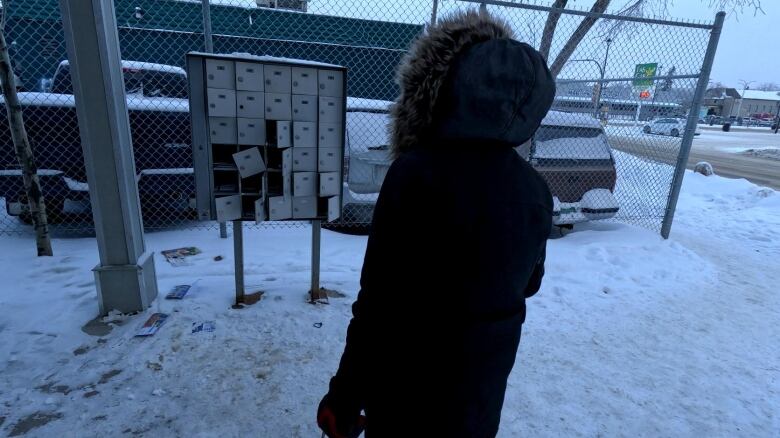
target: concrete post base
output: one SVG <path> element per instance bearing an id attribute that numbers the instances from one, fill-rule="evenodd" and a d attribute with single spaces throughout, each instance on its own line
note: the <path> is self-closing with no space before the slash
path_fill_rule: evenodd
<path id="1" fill-rule="evenodd" d="M 118 265 L 98 266 L 93 269 L 97 288 L 100 314 L 104 316 L 112 310 L 117 310 L 123 313 L 132 313 L 142 311 L 149 307 L 158 294 L 153 253 L 145 252 L 139 258 L 136 265 Z"/>

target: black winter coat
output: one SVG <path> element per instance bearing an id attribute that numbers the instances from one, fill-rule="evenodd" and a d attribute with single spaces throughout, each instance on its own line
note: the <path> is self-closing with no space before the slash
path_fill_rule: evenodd
<path id="1" fill-rule="evenodd" d="M 555 89 L 545 63 L 534 49 L 510 39 L 511 33 L 504 25 L 472 12 L 445 22 L 416 44 L 401 74 L 402 95 L 393 112 L 392 146 L 397 157 L 386 176 L 376 206 L 361 278 L 361 290 L 356 301 L 339 370 L 331 382 L 329 398 L 348 413 L 366 409 L 368 437 L 493 437 L 497 432 L 508 376 L 514 364 L 526 311 L 525 299 L 538 291 L 544 272 L 545 247 L 552 223 L 552 197 L 542 177 L 512 149 L 531 137 L 549 108 Z M 443 63 L 449 68 L 433 68 L 429 62 Z M 425 100 L 436 98 L 437 106 Z"/>

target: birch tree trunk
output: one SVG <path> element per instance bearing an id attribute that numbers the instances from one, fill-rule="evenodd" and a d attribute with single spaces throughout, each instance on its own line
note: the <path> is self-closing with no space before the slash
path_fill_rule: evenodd
<path id="1" fill-rule="evenodd" d="M 44 198 L 40 186 L 40 182 L 31 146 L 23 122 L 22 108 L 17 95 L 14 75 L 11 66 L 9 53 L 4 34 L 5 29 L 0 27 L 0 78 L 9 125 L 17 157 L 22 173 L 24 187 L 32 220 L 36 235 L 37 256 L 49 256 L 53 255 L 49 233 Z"/>

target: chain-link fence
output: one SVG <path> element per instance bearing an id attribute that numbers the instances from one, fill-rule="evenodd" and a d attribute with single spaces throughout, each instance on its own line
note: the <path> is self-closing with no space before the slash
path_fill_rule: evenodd
<path id="1" fill-rule="evenodd" d="M 556 10 L 546 6 L 493 1 L 362 2 L 351 0 L 210 0 L 210 25 L 204 35 L 204 2 L 196 0 L 115 0 L 116 13 L 144 223 L 147 229 L 216 226 L 194 220 L 194 189 L 184 56 L 189 50 L 205 51 L 209 39 L 216 53 L 238 52 L 314 60 L 348 67 L 348 105 L 345 162 L 344 214 L 338 225 L 357 228 L 370 223 L 373 205 L 389 164 L 387 128 L 389 104 L 396 98 L 395 70 L 410 44 L 431 20 L 463 9 L 484 8 L 509 22 L 519 39 L 539 48 L 549 47 L 548 62 L 559 78 L 555 106 L 532 142 L 517 148 L 547 180 L 556 199 L 556 223 L 563 225 L 587 220 L 612 218 L 658 230 L 669 207 L 670 194 L 684 138 L 694 131 L 686 118 L 697 118 L 695 93 L 713 25 L 642 19 L 629 16 L 601 15 L 578 10 Z M 26 127 L 34 148 L 54 231 L 91 233 L 91 211 L 59 9 L 57 0 L 7 0 L 2 3 L 7 14 L 6 33 L 21 93 Z M 29 233 L 25 196 L 7 124 L 3 117 L 0 134 L 0 233 Z M 550 14 L 558 18 L 552 34 L 549 28 Z"/>

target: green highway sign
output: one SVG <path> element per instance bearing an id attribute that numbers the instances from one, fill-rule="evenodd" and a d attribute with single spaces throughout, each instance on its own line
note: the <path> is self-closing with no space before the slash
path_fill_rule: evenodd
<path id="1" fill-rule="evenodd" d="M 651 87 L 653 84 L 653 79 L 656 75 L 658 63 L 648 63 L 644 64 L 640 64 L 636 65 L 633 83 L 634 87 Z"/>

